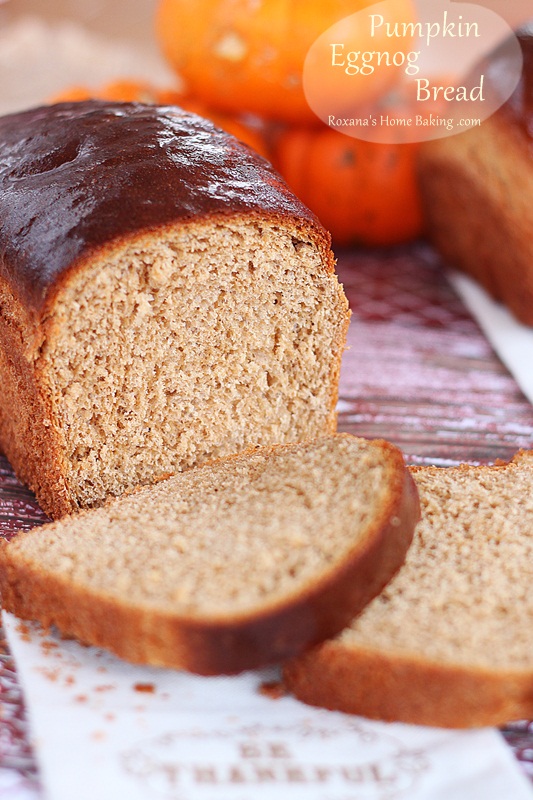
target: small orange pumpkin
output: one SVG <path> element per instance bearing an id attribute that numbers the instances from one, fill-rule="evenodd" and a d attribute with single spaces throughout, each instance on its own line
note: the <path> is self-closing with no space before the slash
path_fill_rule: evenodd
<path id="1" fill-rule="evenodd" d="M 336 244 L 391 245 L 415 239 L 422 231 L 421 203 L 416 177 L 415 163 L 418 144 L 381 144 L 359 140 L 340 133 L 324 125 L 321 129 L 286 128 L 277 138 L 271 159 L 292 189 L 330 231 Z"/>
<path id="2" fill-rule="evenodd" d="M 74 102 L 92 99 L 99 99 L 123 102 L 138 102 L 155 103 L 159 102 L 159 96 L 164 92 L 147 82 L 141 81 L 131 78 L 121 78 L 109 82 L 97 88 L 90 88 L 86 86 L 76 85 L 68 87 L 53 96 L 48 101 L 52 103 L 65 102 Z M 170 90 L 164 93 L 168 99 L 164 102 L 177 102 L 177 98 L 181 96 L 179 92 Z M 171 95 L 174 99 L 170 100 Z"/>

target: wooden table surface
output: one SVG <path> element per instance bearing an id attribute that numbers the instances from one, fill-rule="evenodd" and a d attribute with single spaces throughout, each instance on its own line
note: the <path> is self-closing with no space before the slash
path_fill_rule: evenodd
<path id="1" fill-rule="evenodd" d="M 463 462 L 490 463 L 498 459 L 508 459 L 520 448 L 533 448 L 533 409 L 447 281 L 446 273 L 435 254 L 424 243 L 388 252 L 339 251 L 338 270 L 350 301 L 353 314 L 342 368 L 339 407 L 339 429 L 363 436 L 388 438 L 402 449 L 408 463 L 447 466 Z M 15 668 L 0 635 L 0 691 L 3 701 L 0 722 L 0 778 L 9 776 L 11 800 L 41 798 L 38 771 L 29 741 L 27 723 L 21 690 L 17 683 Z M 6 460 L 0 457 L 0 535 L 9 536 L 45 520 L 31 494 L 16 481 Z M 533 723 L 522 721 L 511 724 L 502 732 L 525 771 L 533 780 Z"/>

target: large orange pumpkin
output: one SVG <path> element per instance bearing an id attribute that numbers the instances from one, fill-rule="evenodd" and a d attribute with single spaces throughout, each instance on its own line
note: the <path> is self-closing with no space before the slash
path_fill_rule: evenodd
<path id="1" fill-rule="evenodd" d="M 310 46 L 333 24 L 375 4 L 374 0 L 229 0 L 160 0 L 156 21 L 157 36 L 167 60 L 185 81 L 191 93 L 212 107 L 232 112 L 251 112 L 271 119 L 310 124 L 318 121 L 307 104 L 302 85 L 303 65 Z M 351 28 L 349 50 L 380 51 L 390 49 L 391 45 L 383 30 L 371 37 L 368 20 Z M 382 91 L 395 76 L 394 72 L 383 66 L 380 80 L 354 78 L 350 84 L 356 96 L 364 103 L 374 94 Z M 390 21 L 411 21 L 414 16 L 412 0 L 389 0 L 379 8 Z M 409 42 L 395 39 L 394 48 L 409 47 Z"/>
<path id="2" fill-rule="evenodd" d="M 273 162 L 300 199 L 314 211 L 325 227 L 329 229 L 336 244 L 393 245 L 416 238 L 421 232 L 422 225 L 420 197 L 416 177 L 415 163 L 418 144 L 381 144 L 354 139 L 325 126 L 320 129 L 300 128 L 288 128 L 278 137 L 273 154 Z"/>

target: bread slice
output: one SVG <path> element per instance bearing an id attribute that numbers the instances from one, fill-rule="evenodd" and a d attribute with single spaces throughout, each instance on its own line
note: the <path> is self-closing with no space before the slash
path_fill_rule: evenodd
<path id="1" fill-rule="evenodd" d="M 54 518 L 103 503 L 105 499 L 179 470 L 259 444 L 267 445 L 299 441 L 335 431 L 339 373 L 349 319 L 348 303 L 335 274 L 329 235 L 265 160 L 208 121 L 174 107 L 89 101 L 54 105 L 0 118 L 0 301 L 0 445 L 20 478 L 32 488 L 45 512 Z"/>
<path id="2" fill-rule="evenodd" d="M 292 661 L 285 669 L 285 683 L 296 696 L 307 703 L 379 719 L 445 727 L 491 726 L 533 716 L 533 594 L 531 590 L 533 555 L 533 452 L 522 452 L 509 465 L 447 468 L 412 468 L 420 496 L 423 515 L 404 566 L 382 593 L 336 638 Z"/>
<path id="3" fill-rule="evenodd" d="M 427 234 L 431 241 L 449 264 L 464 271 L 481 284 L 490 295 L 507 306 L 519 321 L 533 326 L 533 171 L 532 162 L 533 106 L 530 100 L 533 89 L 533 32 L 532 28 L 522 31 L 518 37 L 524 59 L 524 66 L 520 83 L 509 101 L 488 119 L 466 132 L 425 143 L 420 150 L 419 174 Z M 504 81 L 508 65 L 504 49 L 489 62 L 487 76 L 496 87 Z"/>
<path id="4" fill-rule="evenodd" d="M 102 646 L 133 662 L 179 667 L 203 674 L 232 673 L 285 658 L 339 631 L 384 585 L 403 562 L 419 513 L 417 493 L 399 451 L 384 441 L 365 441 L 342 433 L 303 444 L 257 449 L 188 471 L 92 511 L 83 512 L 19 535 L 0 550 L 0 584 L 4 608 L 24 618 L 34 619 L 88 643 Z"/>

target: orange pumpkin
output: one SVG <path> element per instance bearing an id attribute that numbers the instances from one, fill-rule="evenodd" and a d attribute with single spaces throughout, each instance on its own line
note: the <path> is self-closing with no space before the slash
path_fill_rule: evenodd
<path id="1" fill-rule="evenodd" d="M 62 91 L 50 98 L 50 102 L 56 102 L 81 101 L 91 99 L 99 99 L 122 102 L 137 102 L 171 104 L 179 105 L 184 98 L 183 93 L 175 89 L 161 89 L 148 82 L 130 78 L 120 78 L 106 83 L 96 88 L 77 85 L 67 87 Z"/>
<path id="2" fill-rule="evenodd" d="M 72 85 L 57 93 L 48 98 L 48 103 L 73 102 L 78 102 L 92 99 L 95 95 L 86 86 L 76 85 Z"/>
<path id="3" fill-rule="evenodd" d="M 414 239 L 421 233 L 422 225 L 421 205 L 416 177 L 415 162 L 418 144 L 381 144 L 358 140 L 324 126 L 320 129 L 288 128 L 278 137 L 273 154 L 273 162 L 293 190 L 330 231 L 336 244 L 392 245 Z"/>
<path id="4" fill-rule="evenodd" d="M 277 0 L 262 0 L 258 2 L 242 0 L 160 0 L 156 20 L 157 36 L 165 56 L 187 85 L 190 92 L 212 107 L 235 113 L 250 112 L 269 119 L 317 125 L 318 121 L 307 103 L 302 85 L 303 66 L 311 45 L 334 24 L 374 4 L 376 0 L 292 0 L 288 3 Z M 395 79 L 394 69 L 379 66 L 371 80 L 363 76 L 349 78 L 350 86 L 358 100 L 365 102 L 381 91 Z M 389 50 L 390 41 L 381 30 L 372 37 L 369 22 L 353 22 L 349 37 L 349 50 L 374 51 Z M 386 6 L 378 9 L 391 21 L 412 21 L 414 17 L 412 0 L 388 0 Z M 396 40 L 395 48 L 409 47 L 409 43 Z"/>

